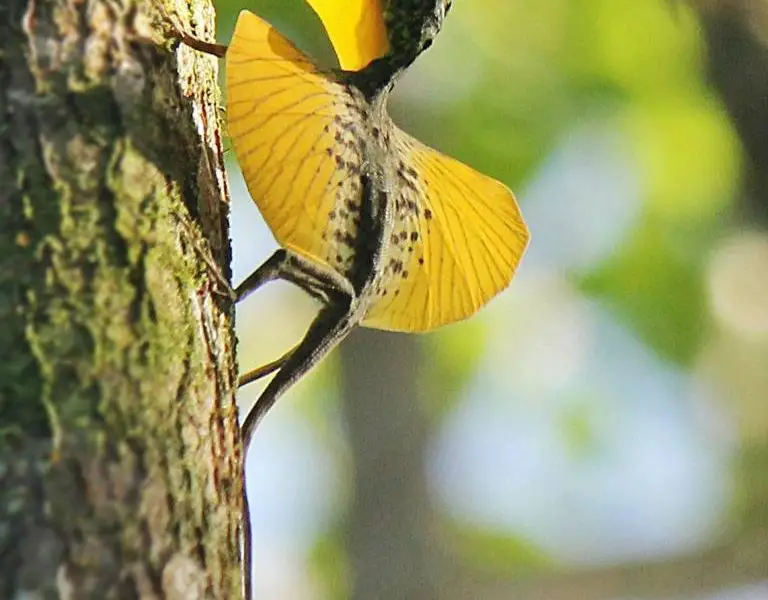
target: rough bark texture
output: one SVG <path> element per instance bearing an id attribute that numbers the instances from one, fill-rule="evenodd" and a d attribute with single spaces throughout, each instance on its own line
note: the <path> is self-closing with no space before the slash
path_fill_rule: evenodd
<path id="1" fill-rule="evenodd" d="M 218 98 L 215 61 L 164 41 L 149 3 L 136 0 L 4 0 L 0 5 L 0 598 L 240 598 L 238 531 L 241 506 L 241 461 L 236 413 L 231 300 L 227 294 L 229 255 L 226 194 L 218 129 Z M 194 31 L 212 40 L 213 13 L 207 0 L 194 1 Z M 170 10 L 188 24 L 189 10 L 182 0 L 166 0 Z"/>

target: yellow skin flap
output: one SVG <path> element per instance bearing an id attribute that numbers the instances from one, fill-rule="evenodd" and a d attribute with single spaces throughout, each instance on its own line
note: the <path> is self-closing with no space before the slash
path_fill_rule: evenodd
<path id="1" fill-rule="evenodd" d="M 229 135 L 250 193 L 281 247 L 234 290 L 238 301 L 270 281 L 281 279 L 294 283 L 321 302 L 321 308 L 301 342 L 282 357 L 240 377 L 240 386 L 277 371 L 245 418 L 241 431 L 246 450 L 261 419 L 282 395 L 358 326 L 421 333 L 471 316 L 511 282 L 530 236 L 512 192 L 506 186 L 424 145 L 396 127 L 386 112 L 387 98 L 396 77 L 430 44 L 450 7 L 451 0 L 387 0 L 388 36 L 380 0 L 308 0 L 323 22 L 345 73 L 322 70 L 266 22 L 248 11 L 241 12 L 229 48 L 183 36 L 188 45 L 225 58 Z M 250 598 L 250 526 L 246 515 L 243 532 L 245 598 Z"/>
<path id="2" fill-rule="evenodd" d="M 329 77 L 267 23 L 248 11 L 241 12 L 227 56 L 228 124 L 233 146 L 251 194 L 280 245 L 327 267 L 353 281 L 359 271 L 360 239 L 369 238 L 373 278 L 359 293 L 357 315 L 364 326 L 401 331 L 425 331 L 469 317 L 509 284 L 530 238 L 513 194 L 506 186 L 416 141 L 394 125 L 380 104 L 371 104 L 352 87 Z M 377 192 L 387 197 L 386 208 L 380 208 L 380 230 L 375 235 L 365 226 L 372 201 L 364 192 L 366 176 Z"/>
<path id="3" fill-rule="evenodd" d="M 342 69 L 348 71 L 357 71 L 362 69 L 373 60 L 386 54 L 388 50 L 387 34 L 380 0 L 307 0 L 322 22 L 335 51 Z"/>

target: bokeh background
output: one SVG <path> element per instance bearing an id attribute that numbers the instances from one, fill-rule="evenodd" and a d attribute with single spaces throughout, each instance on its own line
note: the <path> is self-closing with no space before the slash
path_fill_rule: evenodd
<path id="1" fill-rule="evenodd" d="M 751 600 L 768 598 L 768 58 L 768 5 L 762 0 L 536 0 L 458 0 L 434 46 L 417 61 L 397 88 L 390 110 L 397 124 L 424 141 L 513 187 L 532 231 L 532 243 L 513 285 L 474 319 L 429 335 L 412 336 L 360 331 L 277 404 L 257 433 L 247 466 L 254 534 L 255 597 L 272 600 L 377 599 L 652 599 Z M 240 366 L 246 370 L 276 357 L 300 339 L 317 308 L 300 291 L 277 282 L 237 307 Z M 336 64 L 321 25 L 303 0 L 218 0 L 218 40 L 227 41 L 240 8 L 256 11 L 324 65 Z M 250 199 L 230 154 L 235 282 L 242 279 L 277 247 Z M 262 388 L 253 384 L 240 393 L 243 407 L 253 402 Z"/>

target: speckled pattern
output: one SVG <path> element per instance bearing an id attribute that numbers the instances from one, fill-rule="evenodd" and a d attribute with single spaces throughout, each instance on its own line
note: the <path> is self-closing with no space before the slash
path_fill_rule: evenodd
<path id="1" fill-rule="evenodd" d="M 398 75 L 430 44 L 439 31 L 452 2 L 446 0 L 389 0 L 384 7 L 390 45 L 389 53 L 356 72 L 322 70 L 256 15 L 241 14 L 227 57 L 228 123 L 236 154 L 251 193 L 280 245 L 312 262 L 305 270 L 333 270 L 322 279 L 341 275 L 353 292 L 347 321 L 385 329 L 421 332 L 471 315 L 509 283 L 529 237 L 512 193 L 503 185 L 427 147 L 396 127 L 386 111 L 387 101 Z"/>
<path id="2" fill-rule="evenodd" d="M 333 144 L 324 150 L 328 156 L 334 158 L 336 175 L 333 184 L 336 188 L 334 206 L 327 214 L 327 223 L 321 238 L 328 243 L 326 255 L 322 258 L 349 279 L 355 269 L 354 258 L 357 239 L 360 231 L 364 184 L 364 124 L 368 121 L 366 104 L 360 97 L 357 101 L 354 93 L 350 91 L 343 113 L 335 115 L 331 123 L 324 128 L 331 132 Z"/>
<path id="3" fill-rule="evenodd" d="M 383 109 L 387 93 L 383 93 L 372 106 L 353 89 L 349 89 L 349 98 L 358 98 L 360 103 L 346 102 L 344 116 L 336 115 L 330 127 L 334 144 L 325 150 L 335 161 L 337 190 L 333 207 L 327 214 L 328 220 L 323 236 L 328 248 L 324 260 L 352 282 L 354 287 L 365 296 L 386 297 L 395 281 L 408 279 L 410 274 L 407 267 L 414 253 L 421 253 L 418 217 L 423 216 L 428 222 L 432 216 L 429 207 L 422 213 L 420 198 L 426 188 L 416 169 L 405 162 L 403 141 L 397 138 L 394 125 Z M 418 264 L 424 264 L 424 257 L 418 257 Z M 391 293 L 400 294 L 395 288 Z"/>
<path id="4" fill-rule="evenodd" d="M 419 242 L 421 234 L 418 230 L 418 218 L 422 213 L 419 199 L 424 182 L 420 181 L 418 172 L 411 166 L 407 165 L 400 154 L 393 149 L 395 167 L 390 200 L 393 213 L 393 222 L 389 236 L 384 245 L 386 251 L 382 258 L 380 272 L 374 284 L 375 295 L 384 298 L 391 288 L 395 296 L 401 292 L 394 283 L 399 279 L 407 280 L 412 273 L 407 269 L 409 264 L 413 265 L 413 255 L 417 254 L 417 266 L 424 266 L 423 247 Z M 431 221 L 431 211 L 427 207 L 424 211 L 424 218 Z"/>
<path id="5" fill-rule="evenodd" d="M 426 191 L 425 184 L 419 185 L 419 175 L 414 167 L 406 164 L 401 148 L 391 143 L 393 125 L 384 108 L 396 77 L 422 52 L 429 47 L 442 26 L 445 17 L 451 7 L 452 0 L 390 0 L 383 3 L 390 47 L 390 52 L 361 72 L 347 74 L 339 79 L 349 86 L 350 96 L 360 101 L 346 103 L 348 119 L 338 116 L 334 118 L 336 146 L 327 150 L 345 176 L 338 184 L 337 206 L 329 212 L 329 224 L 324 236 L 331 236 L 337 251 L 326 257 L 328 262 L 353 281 L 360 278 L 354 272 L 356 265 L 353 259 L 358 236 L 366 231 L 361 231 L 361 206 L 367 199 L 362 197 L 364 172 L 372 168 L 371 162 L 378 161 L 371 178 L 383 184 L 386 203 L 391 205 L 381 212 L 388 213 L 388 222 L 382 224 L 379 267 L 372 290 L 376 296 L 385 297 L 394 278 L 407 279 L 410 274 L 406 266 L 414 252 L 419 252 L 419 236 L 417 219 L 420 215 L 419 196 Z M 425 220 L 431 220 L 431 211 L 427 208 L 424 213 Z M 419 256 L 417 264 L 424 265 L 424 258 Z"/>

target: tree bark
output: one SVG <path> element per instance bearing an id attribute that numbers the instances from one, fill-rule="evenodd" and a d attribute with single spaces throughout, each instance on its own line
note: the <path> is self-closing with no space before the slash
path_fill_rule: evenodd
<path id="1" fill-rule="evenodd" d="M 423 360 L 420 337 L 359 329 L 352 333 L 341 347 L 343 395 L 355 465 L 355 493 L 348 526 L 347 548 L 355 575 L 351 599 L 397 598 L 403 600 L 427 600 L 444 597 L 442 586 L 447 565 L 445 549 L 439 536 L 424 470 L 424 458 L 427 441 L 427 421 L 421 405 L 420 366 Z"/>
<path id="2" fill-rule="evenodd" d="M 153 3 L 136 0 L 4 0 L 0 5 L 0 598 L 188 599 L 241 597 L 239 549 L 242 479 L 237 417 L 232 304 L 228 291 L 229 268 L 228 203 L 219 133 L 215 60 L 163 40 L 158 17 L 147 12 Z M 194 1 L 195 28 L 188 22 L 187 1 L 165 0 L 169 11 L 199 36 L 213 39 L 213 14 L 208 0 Z"/>

